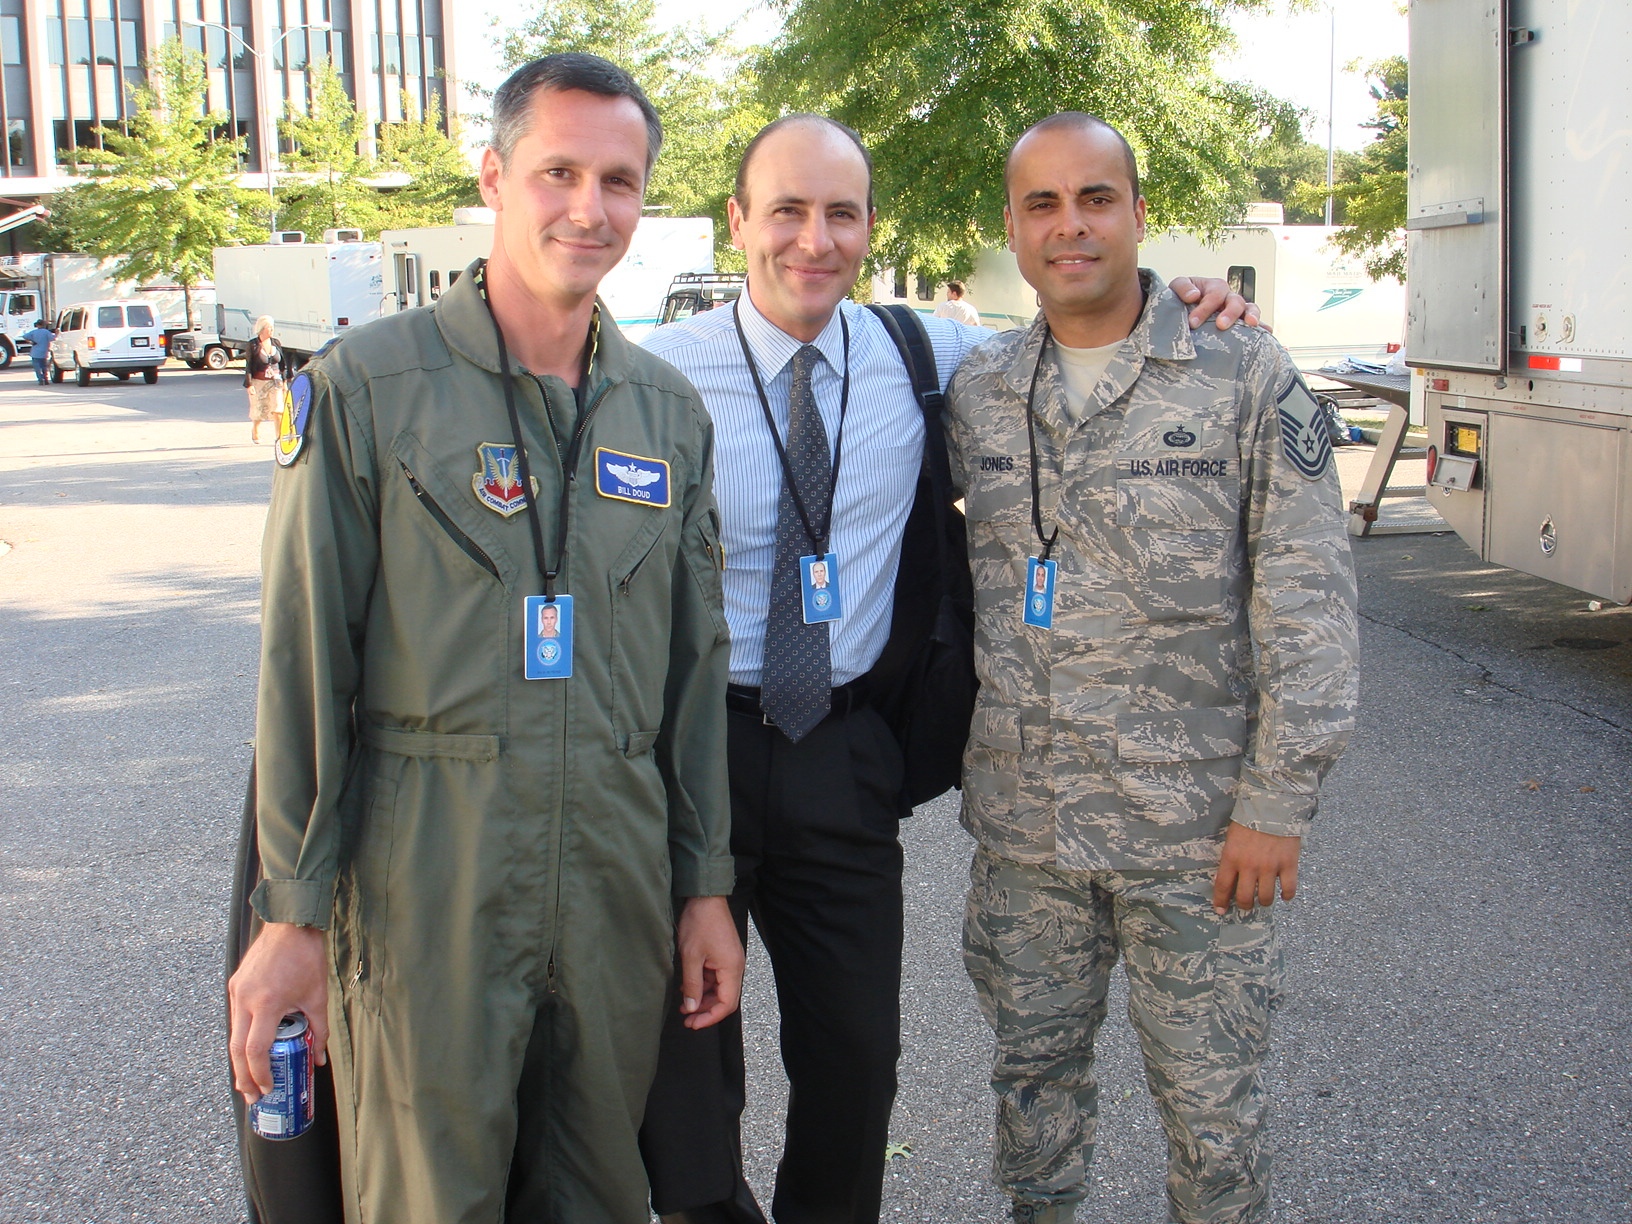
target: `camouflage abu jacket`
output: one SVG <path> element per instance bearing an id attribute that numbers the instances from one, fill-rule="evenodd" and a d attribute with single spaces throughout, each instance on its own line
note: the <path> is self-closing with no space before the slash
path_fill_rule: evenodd
<path id="1" fill-rule="evenodd" d="M 1214 865 L 1229 821 L 1281 835 L 1305 835 L 1317 807 L 1320 780 L 1347 744 L 1358 703 L 1356 589 L 1330 443 L 1312 396 L 1275 338 L 1254 328 L 1189 330 L 1185 307 L 1148 271 L 1141 272 L 1148 297 L 1141 317 L 1079 413 L 1070 412 L 1054 358 L 1037 365 L 1047 328 L 1043 319 L 982 344 L 966 359 L 950 389 L 953 469 L 965 492 L 977 610 L 976 665 L 982 686 L 965 761 L 963 821 L 977 840 L 1007 859 L 1079 870 L 1188 869 Z M 1034 371 L 1039 510 L 1044 534 L 1060 528 L 1051 556 L 1058 564 L 1052 629 L 1022 623 L 1028 558 L 1042 553 L 1034 522 L 1025 404 Z"/>

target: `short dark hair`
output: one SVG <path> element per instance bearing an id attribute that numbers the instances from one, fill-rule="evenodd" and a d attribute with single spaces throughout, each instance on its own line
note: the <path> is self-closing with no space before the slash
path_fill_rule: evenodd
<path id="1" fill-rule="evenodd" d="M 660 115 L 639 85 L 624 69 L 603 58 L 588 53 L 568 52 L 544 56 L 519 67 L 507 78 L 494 95 L 492 129 L 489 145 L 498 155 L 502 165 L 507 166 L 516 146 L 531 126 L 531 103 L 537 92 L 578 90 L 609 98 L 625 97 L 636 103 L 646 123 L 648 144 L 645 172 L 649 178 L 664 139 Z"/>
<path id="2" fill-rule="evenodd" d="M 965 293 L 965 286 L 963 282 L 954 280 L 948 281 L 946 287 L 949 294 L 955 294 L 960 297 Z"/>
<path id="3" fill-rule="evenodd" d="M 1132 187 L 1133 199 L 1137 200 L 1141 194 L 1140 180 L 1137 159 L 1131 146 L 1121 132 L 1108 122 L 1092 114 L 1076 111 L 1063 111 L 1047 117 L 1030 126 L 1015 140 L 1005 160 L 1003 181 L 1005 198 L 1008 196 L 1012 163 L 1017 149 L 1028 135 L 1058 127 L 1067 127 L 1085 130 L 1103 130 L 1111 133 L 1121 146 L 1125 157 L 1126 169 Z"/>
<path id="4" fill-rule="evenodd" d="M 813 113 L 800 112 L 784 116 L 766 125 L 752 138 L 742 154 L 736 174 L 733 194 L 745 215 L 749 207 L 746 184 L 749 165 L 760 144 L 772 134 L 784 127 L 800 124 L 808 124 L 824 126 L 841 134 L 849 140 L 861 155 L 866 169 L 867 183 L 866 209 L 870 215 L 874 210 L 873 181 L 873 164 L 871 156 L 857 132 L 841 122 Z"/>

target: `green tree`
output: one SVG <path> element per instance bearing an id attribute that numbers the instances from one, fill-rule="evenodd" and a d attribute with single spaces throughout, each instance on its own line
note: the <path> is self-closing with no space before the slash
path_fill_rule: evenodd
<path id="1" fill-rule="evenodd" d="M 460 143 L 457 128 L 451 136 L 443 131 L 441 106 L 434 97 L 423 117 L 382 125 L 376 171 L 407 176 L 405 186 L 383 193 L 379 208 L 381 228 L 405 228 L 451 224 L 453 208 L 481 204 L 479 187 Z M 404 94 L 405 113 L 409 113 L 410 99 Z"/>
<path id="2" fill-rule="evenodd" d="M 66 234 L 75 249 L 113 261 L 112 274 L 123 280 L 171 279 L 182 286 L 191 323 L 191 288 L 213 274 L 213 248 L 241 241 L 249 229 L 259 228 L 253 205 L 237 184 L 242 141 L 217 138 L 229 117 L 208 111 L 206 66 L 201 56 L 176 40 L 159 45 L 147 67 L 147 83 L 134 88 L 128 132 L 101 128 L 104 149 L 81 151 L 90 178 L 59 205 Z"/>
<path id="3" fill-rule="evenodd" d="M 374 170 L 360 145 L 366 133 L 366 118 L 357 110 L 329 59 L 312 62 L 309 100 L 306 112 L 284 120 L 279 125 L 283 138 L 293 143 L 294 151 L 283 159 L 294 178 L 280 180 L 278 203 L 279 228 L 304 230 L 311 237 L 329 228 L 354 227 L 372 234 L 379 230 L 380 194 L 365 180 Z"/>
<path id="4" fill-rule="evenodd" d="M 1236 218 L 1251 192 L 1250 159 L 1254 144 L 1281 116 L 1284 105 L 1256 90 L 1222 81 L 1211 70 L 1215 53 L 1229 42 L 1228 12 L 1271 7 L 1271 0 L 900 0 L 884 5 L 857 5 L 844 0 L 799 0 L 759 70 L 770 105 L 826 113 L 857 129 L 874 154 L 881 223 L 874 242 L 875 261 L 943 276 L 969 271 L 975 253 L 1002 241 L 1002 165 L 1011 142 L 1029 124 L 1063 108 L 1095 112 L 1122 130 L 1138 154 L 1154 227 L 1186 226 L 1212 231 Z"/>
<path id="5" fill-rule="evenodd" d="M 721 266 L 740 266 L 740 256 L 730 248 L 724 212 L 739 155 L 753 134 L 776 114 L 762 102 L 744 56 L 727 34 L 710 36 L 694 25 L 659 31 L 656 25 L 654 0 L 545 0 L 522 25 L 505 33 L 499 42 L 503 64 L 511 69 L 542 55 L 570 50 L 596 53 L 627 69 L 647 92 L 664 123 L 664 147 L 646 194 L 646 204 L 677 216 L 710 216 L 715 219 L 716 253 Z"/>
<path id="6" fill-rule="evenodd" d="M 1324 145 L 1305 139 L 1299 134 L 1293 141 L 1267 139 L 1256 148 L 1251 159 L 1255 199 L 1283 204 L 1286 224 L 1323 224 L 1327 165 L 1327 153 Z M 1334 150 L 1334 176 L 1341 178 L 1355 156 L 1346 150 Z M 1341 201 L 1334 201 L 1334 222 L 1341 225 L 1345 218 Z"/>
<path id="7" fill-rule="evenodd" d="M 1334 237 L 1335 244 L 1346 252 L 1360 257 L 1372 278 L 1392 277 L 1403 282 L 1406 274 L 1406 252 L 1403 236 L 1406 213 L 1408 64 L 1404 58 L 1394 57 L 1371 64 L 1367 74 L 1375 80 L 1370 90 L 1377 105 L 1377 116 L 1365 126 L 1377 131 L 1377 138 L 1348 163 L 1333 189 L 1334 200 L 1342 207 L 1346 224 Z M 1300 202 L 1310 203 L 1317 191 L 1306 186 L 1295 193 Z"/>

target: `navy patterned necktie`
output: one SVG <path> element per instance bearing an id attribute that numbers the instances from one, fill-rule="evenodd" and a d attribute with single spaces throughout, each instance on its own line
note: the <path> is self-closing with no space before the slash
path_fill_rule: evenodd
<path id="1" fill-rule="evenodd" d="M 799 559 L 817 552 L 817 543 L 809 539 L 785 476 L 778 504 L 775 553 L 762 670 L 762 708 L 766 717 L 796 743 L 826 717 L 831 703 L 831 659 L 828 623 L 805 624 Z M 804 345 L 793 357 L 786 450 L 788 468 L 813 527 L 818 530 L 830 519 L 832 463 L 828 439 L 811 389 L 811 374 L 822 353 L 813 345 Z"/>

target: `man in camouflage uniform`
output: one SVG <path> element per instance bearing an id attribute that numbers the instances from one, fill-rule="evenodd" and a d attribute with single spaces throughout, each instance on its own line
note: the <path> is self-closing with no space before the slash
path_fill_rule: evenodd
<path id="1" fill-rule="evenodd" d="M 1021 1222 L 1069 1222 L 1083 1193 L 1097 1119 L 1092 1046 L 1117 958 L 1126 957 L 1132 1018 L 1169 1144 L 1168 1211 L 1181 1224 L 1266 1221 L 1271 1213 L 1262 1070 L 1278 954 L 1271 901 L 1294 896 L 1299 846 L 1318 804 L 1319 782 L 1348 741 L 1356 702 L 1356 593 L 1330 448 L 1316 405 L 1281 346 L 1259 329 L 1189 331 L 1181 303 L 1136 261 L 1145 218 L 1133 154 L 1119 134 L 1094 117 L 1067 112 L 1035 125 L 1014 146 L 1006 172 L 1009 242 L 1044 308 L 1036 323 L 983 344 L 966 360 L 951 388 L 951 431 L 966 498 L 977 605 L 976 661 L 982 687 L 966 759 L 963 822 L 977 839 L 966 919 L 966 963 L 998 1043 L 992 1082 L 999 1098 L 995 1171 Z M 1057 566 L 1042 595 L 1030 579 L 1039 561 Z"/>

